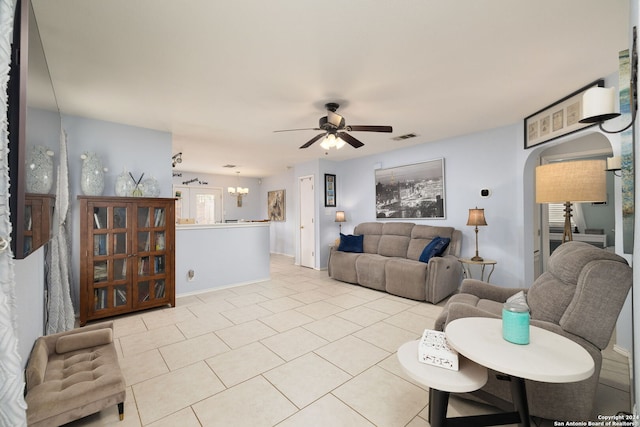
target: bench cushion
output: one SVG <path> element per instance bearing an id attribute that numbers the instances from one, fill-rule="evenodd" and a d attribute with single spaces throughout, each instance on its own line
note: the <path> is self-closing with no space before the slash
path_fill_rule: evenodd
<path id="1" fill-rule="evenodd" d="M 62 336 L 56 341 L 56 352 L 59 354 L 66 353 L 72 351 L 104 345 L 108 344 L 112 342 L 112 328 L 105 328 L 103 329 L 95 330 Z"/>

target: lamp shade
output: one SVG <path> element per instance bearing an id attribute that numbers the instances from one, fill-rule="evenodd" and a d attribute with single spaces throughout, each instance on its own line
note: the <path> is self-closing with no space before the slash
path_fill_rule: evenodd
<path id="1" fill-rule="evenodd" d="M 343 211 L 336 211 L 335 222 L 346 222 L 345 212 Z"/>
<path id="2" fill-rule="evenodd" d="M 581 160 L 583 161 L 560 162 L 537 166 L 536 171 L 536 203 L 597 202 L 606 201 L 606 162 L 602 160 Z"/>
<path id="3" fill-rule="evenodd" d="M 611 119 L 621 115 L 615 111 L 615 90 L 613 87 L 609 88 L 599 87 L 594 87 L 584 92 L 582 99 L 582 118 L 580 119 L 580 123 L 596 123 Z"/>
<path id="4" fill-rule="evenodd" d="M 613 156 L 615 157 L 610 157 L 606 159 L 606 170 L 609 171 L 617 171 L 621 169 L 621 156 Z"/>
<path id="5" fill-rule="evenodd" d="M 467 223 L 468 226 L 487 226 L 486 220 L 484 214 L 484 209 L 480 209 L 476 207 L 473 209 L 469 209 L 469 215 Z"/>

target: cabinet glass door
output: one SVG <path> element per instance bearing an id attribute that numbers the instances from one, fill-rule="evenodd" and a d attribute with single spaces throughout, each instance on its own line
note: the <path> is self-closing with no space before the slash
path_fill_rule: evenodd
<path id="1" fill-rule="evenodd" d="M 124 310 L 131 305 L 129 296 L 131 287 L 127 279 L 129 265 L 128 249 L 130 245 L 128 241 L 127 222 L 128 209 L 126 205 L 111 206 L 96 203 L 88 210 L 91 217 L 91 237 L 92 247 L 88 255 L 91 259 L 93 291 L 93 311 L 97 312 L 102 310 L 115 309 Z"/>

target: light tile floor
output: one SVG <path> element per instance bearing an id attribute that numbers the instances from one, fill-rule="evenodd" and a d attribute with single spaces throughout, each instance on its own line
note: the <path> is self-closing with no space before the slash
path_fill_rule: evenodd
<path id="1" fill-rule="evenodd" d="M 418 338 L 425 328 L 432 328 L 444 302 L 437 305 L 413 301 L 329 279 L 326 272 L 293 266 L 292 258 L 273 254 L 271 265 L 271 280 L 177 299 L 176 307 L 143 312 L 115 319 L 116 344 L 127 385 L 125 420 L 119 423 L 115 407 L 72 423 L 67 426 L 252 426 L 427 426 L 428 388 L 409 382 L 402 374 L 394 351 L 403 343 Z M 608 349 L 603 367 L 595 414 L 611 414 L 629 410 L 629 376 L 626 358 Z M 449 416 L 489 413 L 493 409 L 452 396 L 449 408 Z M 553 426 L 553 421 L 534 419 L 534 425 Z"/>

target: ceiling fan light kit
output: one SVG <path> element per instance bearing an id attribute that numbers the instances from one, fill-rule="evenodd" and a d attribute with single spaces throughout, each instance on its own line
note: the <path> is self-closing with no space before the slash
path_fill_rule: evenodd
<path id="1" fill-rule="evenodd" d="M 328 150 L 332 148 L 340 149 L 347 143 L 354 148 L 362 147 L 365 144 L 346 132 L 356 131 L 379 132 L 392 133 L 392 126 L 368 125 L 347 125 L 344 118 L 336 112 L 340 105 L 336 103 L 328 103 L 324 105 L 327 110 L 327 115 L 319 118 L 319 128 L 292 129 L 278 130 L 273 132 L 280 132 L 306 130 L 322 130 L 324 132 L 315 136 L 300 147 L 300 149 L 304 149 L 321 139 L 324 138 L 320 145 L 323 149 Z"/>

